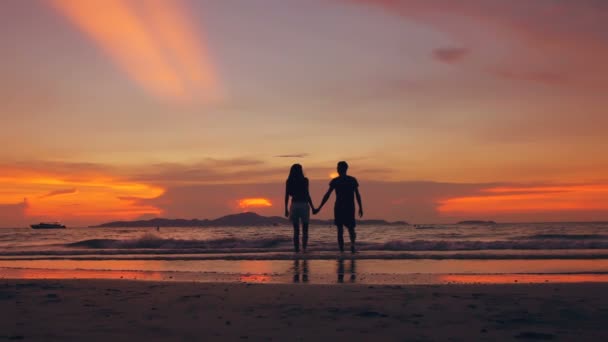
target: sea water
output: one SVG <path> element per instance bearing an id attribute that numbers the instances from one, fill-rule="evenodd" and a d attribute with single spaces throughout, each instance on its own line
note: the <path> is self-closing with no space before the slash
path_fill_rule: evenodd
<path id="1" fill-rule="evenodd" d="M 519 223 L 488 225 L 428 225 L 421 228 L 410 226 L 357 226 L 358 254 L 340 253 L 337 247 L 335 226 L 313 226 L 309 227 L 309 247 L 307 253 L 293 253 L 292 226 L 254 227 L 207 227 L 195 228 L 163 227 L 158 231 L 154 228 L 72 228 L 56 230 L 37 230 L 22 228 L 0 229 L 0 278 L 113 278 L 155 280 L 282 282 L 293 281 L 319 283 L 347 282 L 400 284 L 405 283 L 495 282 L 604 281 L 608 273 L 608 223 Z M 345 240 L 348 247 L 348 235 L 345 231 Z"/>

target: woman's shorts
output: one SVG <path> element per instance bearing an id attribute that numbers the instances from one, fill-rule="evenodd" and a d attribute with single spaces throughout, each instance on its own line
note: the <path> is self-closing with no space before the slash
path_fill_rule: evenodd
<path id="1" fill-rule="evenodd" d="M 308 223 L 310 216 L 310 208 L 308 203 L 302 202 L 292 202 L 290 210 L 290 220 L 294 223 L 300 223 L 300 219 L 302 223 Z"/>

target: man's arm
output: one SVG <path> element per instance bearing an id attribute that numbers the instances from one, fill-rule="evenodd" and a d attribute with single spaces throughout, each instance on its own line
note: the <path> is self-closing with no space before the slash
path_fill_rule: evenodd
<path id="1" fill-rule="evenodd" d="M 358 188 L 359 187 L 355 188 L 355 192 L 356 198 L 359 208 L 359 216 L 361 217 L 363 216 L 363 212 L 361 196 Z"/>
<path id="2" fill-rule="evenodd" d="M 327 191 L 323 198 L 321 203 L 319 207 L 316 211 L 318 213 L 328 200 L 333 190 L 334 190 L 333 187 L 330 187 Z"/>

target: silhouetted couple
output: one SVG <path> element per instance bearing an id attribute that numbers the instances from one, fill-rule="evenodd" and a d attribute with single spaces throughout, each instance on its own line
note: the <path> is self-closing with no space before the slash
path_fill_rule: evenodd
<path id="1" fill-rule="evenodd" d="M 344 251 L 343 231 L 345 226 L 348 230 L 351 244 L 351 252 L 355 254 L 355 248 L 356 234 L 355 229 L 356 225 L 355 214 L 355 197 L 359 207 L 359 216 L 363 217 L 363 212 L 361 199 L 356 178 L 347 175 L 348 165 L 344 160 L 337 164 L 338 177 L 332 179 L 329 184 L 329 188 L 323 198 L 319 208 L 315 208 L 312 201 L 309 190 L 309 180 L 305 177 L 302 166 L 299 164 L 292 165 L 286 184 L 285 201 L 285 216 L 290 218 L 293 224 L 294 232 L 293 240 L 294 244 L 294 248 L 296 252 L 300 252 L 300 223 L 302 227 L 302 247 L 304 252 L 306 251 L 308 239 L 308 229 L 311 207 L 314 215 L 319 212 L 328 200 L 332 192 L 336 190 L 336 199 L 334 209 L 334 222 L 337 228 L 337 236 L 340 252 Z M 291 206 L 288 206 L 290 196 L 291 198 Z"/>

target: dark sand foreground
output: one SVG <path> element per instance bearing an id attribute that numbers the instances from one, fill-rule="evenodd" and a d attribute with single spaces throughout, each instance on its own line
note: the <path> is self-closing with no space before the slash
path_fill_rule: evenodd
<path id="1" fill-rule="evenodd" d="M 48 341 L 57 340 L 90 341 L 142 341 L 249 340 L 344 340 L 409 341 L 442 340 L 466 341 L 479 340 L 608 340 L 608 284 L 467 285 L 398 286 L 330 285 L 159 283 L 110 280 L 1 280 L 0 285 L 0 340 Z"/>

